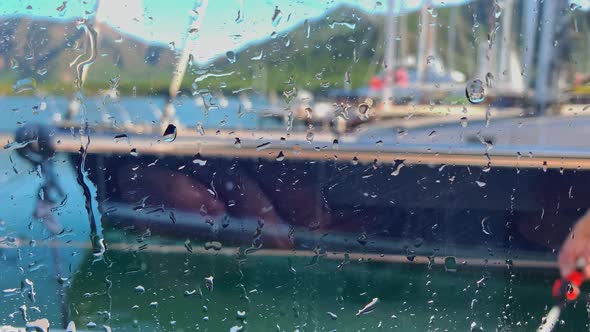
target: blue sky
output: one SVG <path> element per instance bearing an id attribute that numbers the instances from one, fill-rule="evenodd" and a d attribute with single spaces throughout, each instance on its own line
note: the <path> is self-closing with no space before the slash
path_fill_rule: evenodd
<path id="1" fill-rule="evenodd" d="M 191 34 L 194 56 L 197 61 L 203 63 L 230 50 L 237 51 L 251 42 L 267 38 L 274 32 L 280 33 L 289 29 L 307 19 L 313 19 L 323 14 L 326 10 L 342 4 L 354 5 L 368 12 L 381 13 L 386 12 L 388 0 L 209 0 L 206 10 L 202 15 L 202 24 L 197 34 Z M 146 40 L 166 44 L 173 42 L 181 48 L 185 37 L 191 15 L 196 16 L 192 11 L 196 4 L 196 0 L 67 0 L 64 11 L 57 11 L 65 0 L 0 0 L 0 16 L 9 15 L 26 15 L 58 19 L 71 19 L 80 17 L 93 18 L 97 15 L 97 19 L 112 26 L 126 34 L 131 34 Z M 396 12 L 417 10 L 422 4 L 422 0 L 397 0 Z M 471 0 L 433 0 L 433 6 L 449 6 L 467 2 Z M 282 11 L 282 19 L 273 25 L 272 18 L 276 6 Z M 585 8 L 590 7 L 590 0 L 577 0 Z M 243 19 L 236 23 L 239 10 Z M 98 1 L 100 1 L 98 16 L 96 10 Z"/>

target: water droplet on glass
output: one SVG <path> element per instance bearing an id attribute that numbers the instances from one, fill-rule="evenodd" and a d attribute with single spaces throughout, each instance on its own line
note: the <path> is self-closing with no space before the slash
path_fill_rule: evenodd
<path id="1" fill-rule="evenodd" d="M 35 79 L 33 78 L 26 78 L 24 79 L 18 80 L 13 86 L 13 92 L 16 94 L 26 91 L 32 90 L 36 89 L 37 84 Z"/>
<path id="2" fill-rule="evenodd" d="M 309 39 L 310 37 L 310 33 L 311 29 L 310 25 L 307 18 L 306 20 L 305 18 L 304 25 L 304 29 L 306 33 L 306 38 Z"/>
<path id="3" fill-rule="evenodd" d="M 197 153 L 197 155 L 195 155 L 192 161 L 193 164 L 196 164 L 200 166 L 205 166 L 207 162 L 207 160 L 206 160 L 202 157 L 200 153 Z"/>
<path id="4" fill-rule="evenodd" d="M 339 143 L 338 139 L 334 139 L 332 145 L 332 149 L 334 150 L 338 150 L 339 148 Z"/>
<path id="5" fill-rule="evenodd" d="M 368 240 L 368 236 L 366 232 L 362 232 L 357 238 L 357 242 L 362 245 L 365 246 L 367 244 Z"/>
<path id="6" fill-rule="evenodd" d="M 234 143 L 234 147 L 239 149 L 240 147 L 241 149 L 241 140 L 237 137 L 236 136 Z"/>
<path id="7" fill-rule="evenodd" d="M 204 278 L 205 282 L 205 285 L 208 290 L 211 291 L 213 290 L 213 284 L 214 278 L 213 276 L 209 276 L 209 277 Z"/>
<path id="8" fill-rule="evenodd" d="M 494 75 L 490 72 L 488 72 L 485 77 L 486 85 L 488 88 L 492 88 L 494 83 Z"/>
<path id="9" fill-rule="evenodd" d="M 275 6 L 274 12 L 271 19 L 272 21 L 272 25 L 276 28 L 279 24 L 283 16 L 281 10 L 277 7 L 279 6 Z"/>
<path id="10" fill-rule="evenodd" d="M 143 294 L 145 292 L 145 288 L 143 286 L 139 285 L 134 288 L 134 291 L 139 294 Z"/>
<path id="11" fill-rule="evenodd" d="M 500 18 L 500 17 L 502 13 L 502 9 L 496 0 L 495 2 L 494 0 L 494 16 L 496 19 Z"/>
<path id="12" fill-rule="evenodd" d="M 356 28 L 356 23 L 352 22 L 340 21 L 333 21 L 329 23 L 329 27 L 332 29 L 333 29 L 338 26 L 342 26 L 347 28 L 353 30 Z"/>
<path id="13" fill-rule="evenodd" d="M 128 142 L 128 136 L 125 134 L 119 134 L 114 136 L 114 141 L 117 142 Z"/>
<path id="14" fill-rule="evenodd" d="M 359 59 L 360 60 L 359 52 L 355 47 L 353 50 L 353 61 L 354 63 L 358 63 Z"/>
<path id="15" fill-rule="evenodd" d="M 358 311 L 356 314 L 357 317 L 364 314 L 367 314 L 373 311 L 376 307 L 379 301 L 379 299 L 377 298 L 373 298 L 371 301 L 362 308 L 358 310 Z"/>
<path id="16" fill-rule="evenodd" d="M 57 10 L 57 11 L 61 13 L 62 12 L 66 9 L 67 1 L 63 1 L 61 5 L 55 9 Z"/>
<path id="17" fill-rule="evenodd" d="M 426 61 L 427 59 L 427 64 L 431 64 L 435 61 L 435 57 L 432 55 L 428 55 Z"/>
<path id="18" fill-rule="evenodd" d="M 481 221 L 482 232 L 486 235 L 493 235 L 490 229 L 489 222 L 488 223 L 489 217 L 483 217 Z"/>
<path id="19" fill-rule="evenodd" d="M 352 164 L 355 165 L 357 165 L 359 161 L 359 160 L 355 155 L 352 160 Z"/>
<path id="20" fill-rule="evenodd" d="M 264 142 L 266 143 L 259 144 L 256 148 L 257 151 L 261 151 L 269 148 L 273 145 L 272 144 L 271 142 Z"/>
<path id="21" fill-rule="evenodd" d="M 211 241 L 209 242 L 205 242 L 204 246 L 205 250 L 209 250 L 212 249 L 216 251 L 218 251 L 222 249 L 222 245 L 221 242 L 215 241 Z"/>
<path id="22" fill-rule="evenodd" d="M 477 181 L 476 179 L 475 183 L 480 187 L 485 187 L 487 183 L 483 181 Z"/>
<path id="23" fill-rule="evenodd" d="M 184 243 L 184 246 L 187 251 L 187 252 L 192 253 L 193 251 L 192 245 L 189 239 L 186 239 Z"/>
<path id="24" fill-rule="evenodd" d="M 177 129 L 175 125 L 171 124 L 169 124 L 165 130 L 163 134 L 163 140 L 166 142 L 172 142 L 176 139 L 177 135 Z"/>
<path id="25" fill-rule="evenodd" d="M 351 83 L 351 79 L 350 75 L 351 75 L 349 70 L 348 70 L 346 71 L 345 72 L 344 79 L 344 83 L 348 85 L 352 84 Z"/>
<path id="26" fill-rule="evenodd" d="M 279 152 L 275 159 L 280 162 L 283 161 L 285 157 L 283 151 L 279 151 Z"/>
<path id="27" fill-rule="evenodd" d="M 76 326 L 74 321 L 70 321 L 67 326 L 66 328 L 66 332 L 75 332 L 77 331 Z"/>
<path id="28" fill-rule="evenodd" d="M 204 136 L 205 134 L 205 132 L 202 121 L 198 121 L 196 126 L 196 130 L 199 135 Z"/>
<path id="29" fill-rule="evenodd" d="M 314 136 L 313 127 L 314 126 L 310 125 L 307 132 L 306 137 L 307 142 L 311 144 L 313 142 Z"/>
<path id="30" fill-rule="evenodd" d="M 474 104 L 478 104 L 482 102 L 485 98 L 485 93 L 483 83 L 480 79 L 476 79 L 467 83 L 466 90 L 466 95 L 469 101 Z"/>
<path id="31" fill-rule="evenodd" d="M 26 322 L 25 326 L 27 329 L 27 331 L 31 330 L 35 331 L 48 332 L 49 330 L 50 324 L 48 319 L 44 318 L 36 320 L 27 322 Z"/>
<path id="32" fill-rule="evenodd" d="M 405 160 L 396 160 L 395 162 L 394 169 L 391 174 L 393 176 L 398 176 L 400 172 L 401 168 L 405 166 L 404 161 Z"/>
<path id="33" fill-rule="evenodd" d="M 232 63 L 232 64 L 236 62 L 236 55 L 234 51 L 229 51 L 227 52 L 226 53 L 226 57 L 229 62 Z"/>
<path id="34" fill-rule="evenodd" d="M 465 128 L 468 126 L 468 118 L 466 117 L 462 117 L 460 119 L 461 125 L 464 129 Z"/>
<path id="35" fill-rule="evenodd" d="M 570 5 L 570 9 L 571 11 L 575 11 L 581 9 L 581 6 L 577 3 L 572 2 Z"/>
<path id="36" fill-rule="evenodd" d="M 430 13 L 430 15 L 434 18 L 435 18 L 439 15 L 438 14 L 435 8 L 429 6 L 427 9 L 428 13 Z"/>
<path id="37" fill-rule="evenodd" d="M 227 228 L 228 227 L 230 223 L 230 219 L 228 215 L 224 215 L 224 217 L 222 219 L 222 226 L 223 228 Z M 233 204 L 232 205 L 231 200 L 228 204 L 230 207 L 235 205 L 235 203 Z"/>
<path id="38" fill-rule="evenodd" d="M 339 317 L 337 315 L 331 312 L 327 312 L 326 314 L 332 319 L 335 320 Z"/>
<path id="39" fill-rule="evenodd" d="M 130 152 L 130 155 L 134 157 L 137 157 L 139 155 L 136 148 L 132 148 Z"/>
<path id="40" fill-rule="evenodd" d="M 368 119 L 370 114 L 370 110 L 373 104 L 373 100 L 369 98 L 366 98 L 364 102 L 360 104 L 359 104 L 358 108 L 359 118 L 360 118 L 364 120 Z"/>
<path id="41" fill-rule="evenodd" d="M 451 256 L 444 258 L 444 263 L 445 271 L 450 272 L 456 272 L 457 270 L 457 265 L 456 258 L 452 256 Z"/>

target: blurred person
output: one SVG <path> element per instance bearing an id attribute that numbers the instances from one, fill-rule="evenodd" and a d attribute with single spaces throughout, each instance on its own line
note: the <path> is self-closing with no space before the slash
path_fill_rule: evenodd
<path id="1" fill-rule="evenodd" d="M 281 186 L 278 193 L 276 180 L 280 175 L 272 176 L 268 173 L 263 176 L 258 176 L 245 169 L 228 165 L 208 165 L 199 167 L 198 174 L 189 174 L 160 167 L 153 167 L 135 170 L 129 167 L 121 167 L 118 172 L 117 181 L 124 201 L 153 207 L 159 206 L 165 209 L 197 213 L 204 217 L 216 218 L 225 215 L 237 218 L 255 218 L 263 223 L 262 232 L 274 248 L 290 248 L 294 245 L 285 230 L 292 226 L 305 226 L 312 230 L 320 230 L 330 224 L 330 214 L 324 207 L 314 188 L 306 184 L 295 185 L 298 174 L 284 175 L 282 181 L 293 184 L 288 186 Z"/>
<path id="2" fill-rule="evenodd" d="M 558 263 L 561 275 L 564 277 L 568 276 L 576 267 L 577 260 L 581 258 L 585 260 L 586 264 L 584 271 L 586 278 L 590 278 L 590 265 L 587 263 L 590 262 L 590 209 L 586 214 L 579 219 L 567 237 L 561 248 L 558 259 Z"/>

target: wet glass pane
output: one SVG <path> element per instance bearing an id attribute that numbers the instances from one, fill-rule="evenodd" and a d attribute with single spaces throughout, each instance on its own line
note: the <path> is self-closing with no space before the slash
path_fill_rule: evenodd
<path id="1" fill-rule="evenodd" d="M 410 331 L 572 331 L 589 329 L 588 288 L 582 284 L 590 274 L 590 216 L 586 216 L 590 178 L 590 6 L 586 1 L 542 0 L 297 0 L 134 0 L 40 1 L 8 0 L 0 2 L 0 200 L 0 331 L 112 331 L 371 331 L 376 329 Z"/>

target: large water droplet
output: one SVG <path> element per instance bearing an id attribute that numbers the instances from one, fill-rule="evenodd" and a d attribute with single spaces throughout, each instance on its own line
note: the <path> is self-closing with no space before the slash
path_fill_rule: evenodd
<path id="1" fill-rule="evenodd" d="M 488 220 L 489 220 L 489 217 L 484 217 L 481 221 L 482 232 L 487 235 L 493 235 L 490 228 Z"/>
<path id="2" fill-rule="evenodd" d="M 57 11 L 61 13 L 62 12 L 66 9 L 67 1 L 63 1 L 61 5 L 55 9 L 57 10 Z"/>
<path id="3" fill-rule="evenodd" d="M 436 18 L 438 15 L 438 13 L 434 7 L 430 6 L 427 9 L 428 13 L 434 18 Z"/>
<path id="4" fill-rule="evenodd" d="M 215 241 L 211 241 L 209 242 L 205 242 L 204 246 L 205 250 L 209 250 L 212 249 L 216 251 L 218 251 L 222 249 L 222 245 L 221 242 Z"/>
<path id="5" fill-rule="evenodd" d="M 50 324 L 48 319 L 44 318 L 43 318 L 41 319 L 40 319 L 28 322 L 25 325 L 27 329 L 27 331 L 30 330 L 36 331 L 47 332 L 49 331 Z"/>
<path id="6" fill-rule="evenodd" d="M 370 114 L 371 107 L 373 106 L 373 101 L 371 98 L 367 98 L 364 102 L 359 104 L 358 108 L 359 118 L 366 120 L 369 118 Z"/>
<path id="7" fill-rule="evenodd" d="M 502 13 L 502 8 L 498 3 L 497 1 L 494 1 L 494 16 L 496 19 L 500 18 L 500 17 Z"/>
<path id="8" fill-rule="evenodd" d="M 128 140 L 128 136 L 125 134 L 119 134 L 114 136 L 114 141 L 117 142 L 129 142 Z"/>
<path id="9" fill-rule="evenodd" d="M 204 278 L 205 282 L 205 285 L 209 291 L 211 291 L 213 290 L 213 286 L 214 278 L 213 276 L 209 276 L 209 277 Z"/>
<path id="10" fill-rule="evenodd" d="M 464 129 L 465 128 L 468 126 L 468 118 L 466 117 L 462 117 L 460 119 L 461 125 Z"/>
<path id="11" fill-rule="evenodd" d="M 143 294 L 145 292 L 145 288 L 143 286 L 139 285 L 134 288 L 134 291 L 139 294 Z"/>
<path id="12" fill-rule="evenodd" d="M 18 80 L 13 86 L 13 92 L 16 94 L 26 91 L 32 90 L 36 89 L 37 84 L 35 79 L 33 78 L 26 78 L 24 79 Z"/>
<path id="13" fill-rule="evenodd" d="M 488 72 L 485 77 L 486 85 L 488 88 L 492 88 L 494 83 L 494 75 L 490 72 Z"/>
<path id="14" fill-rule="evenodd" d="M 444 260 L 445 271 L 450 272 L 456 272 L 457 270 L 457 263 L 455 257 L 451 256 L 447 257 Z"/>
<path id="15" fill-rule="evenodd" d="M 171 124 L 169 124 L 165 130 L 163 134 L 163 140 L 166 142 L 172 142 L 176 139 L 177 135 L 177 129 L 175 125 Z"/>
<path id="16" fill-rule="evenodd" d="M 77 331 L 76 326 L 74 321 L 70 321 L 67 326 L 66 328 L 66 332 L 75 332 Z"/>
<path id="17" fill-rule="evenodd" d="M 351 83 L 351 79 L 350 75 L 351 75 L 349 70 L 346 70 L 345 72 L 344 79 L 344 83 L 348 85 L 352 84 Z"/>
<path id="18" fill-rule="evenodd" d="M 378 298 L 373 298 L 371 301 L 362 308 L 358 310 L 358 311 L 356 314 L 357 317 L 363 314 L 367 314 L 371 312 L 375 309 L 377 304 L 378 304 L 379 300 Z"/>
<path id="19" fill-rule="evenodd" d="M 570 5 L 570 9 L 571 11 L 575 11 L 581 9 L 581 6 L 577 3 L 572 2 Z"/>
<path id="20" fill-rule="evenodd" d="M 236 62 L 236 55 L 234 51 L 229 51 L 227 52 L 226 53 L 226 57 L 229 62 L 232 63 L 232 64 Z"/>
<path id="21" fill-rule="evenodd" d="M 466 90 L 465 89 L 466 95 L 466 96 L 470 102 L 474 104 L 478 104 L 482 102 L 485 98 L 485 94 L 483 82 L 479 79 L 475 79 L 467 83 Z"/>
<path id="22" fill-rule="evenodd" d="M 279 152 L 275 159 L 280 162 L 283 161 L 285 157 L 283 151 L 279 151 Z"/>
<path id="23" fill-rule="evenodd" d="M 405 160 L 396 160 L 395 162 L 394 169 L 391 174 L 393 176 L 398 176 L 400 172 L 401 168 L 405 166 L 404 161 Z"/>
<path id="24" fill-rule="evenodd" d="M 195 155 L 192 161 L 193 164 L 198 164 L 200 166 L 205 166 L 207 162 L 207 160 L 206 160 L 202 157 L 200 153 L 197 153 L 197 155 Z"/>
<path id="25" fill-rule="evenodd" d="M 202 121 L 198 121 L 196 127 L 196 131 L 202 136 L 206 135 L 205 134 L 205 132 L 204 127 Z"/>
<path id="26" fill-rule="evenodd" d="M 342 26 L 347 28 L 353 30 L 356 28 L 356 23 L 352 22 L 338 21 L 332 21 L 329 25 L 330 28 L 333 29 L 338 26 Z"/>
<path id="27" fill-rule="evenodd" d="M 313 141 L 314 137 L 313 126 L 309 125 L 311 126 L 309 127 L 306 135 L 306 139 L 310 145 Z"/>
<path id="28" fill-rule="evenodd" d="M 272 18 L 271 17 L 272 23 L 272 24 L 274 27 L 278 26 L 283 16 L 281 10 L 277 7 L 279 6 L 275 6 L 274 12 Z"/>

